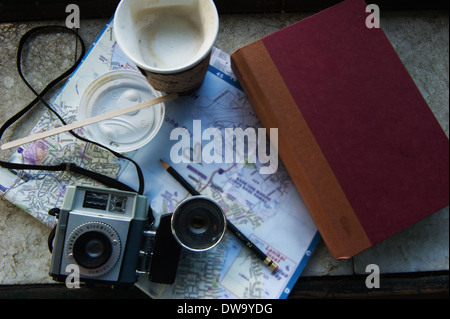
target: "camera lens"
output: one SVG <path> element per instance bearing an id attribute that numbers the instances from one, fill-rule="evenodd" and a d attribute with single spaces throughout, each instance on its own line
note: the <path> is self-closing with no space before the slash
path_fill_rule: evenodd
<path id="1" fill-rule="evenodd" d="M 111 256 L 112 246 L 111 242 L 105 234 L 98 232 L 93 231 L 85 233 L 78 237 L 74 244 L 73 249 L 73 256 L 75 260 L 79 265 L 88 269 L 92 269 L 97 268 L 105 264 Z"/>
<path id="2" fill-rule="evenodd" d="M 103 275 L 112 270 L 120 258 L 122 249 L 121 240 L 118 234 L 114 228 L 108 224 L 98 221 L 89 221 L 73 229 L 67 238 L 64 253 L 67 263 L 76 263 L 80 269 L 80 275 L 87 278 L 98 277 Z"/>
<path id="3" fill-rule="evenodd" d="M 200 234 L 203 233 L 208 230 L 209 225 L 210 223 L 210 219 L 205 211 L 204 211 L 200 209 L 193 213 L 193 215 L 188 218 L 187 225 L 189 227 L 189 231 L 196 234 Z"/>
<path id="4" fill-rule="evenodd" d="M 224 234 L 226 229 L 226 218 L 224 212 L 218 204 L 209 198 L 202 196 L 194 196 L 185 200 L 179 204 L 172 216 L 172 232 L 177 241 L 183 246 L 188 249 L 196 251 L 201 251 L 209 249 L 213 247 L 220 241 Z"/>

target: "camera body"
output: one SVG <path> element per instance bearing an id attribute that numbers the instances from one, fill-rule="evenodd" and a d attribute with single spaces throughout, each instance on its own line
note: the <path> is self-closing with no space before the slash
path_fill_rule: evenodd
<path id="1" fill-rule="evenodd" d="M 79 267 L 80 280 L 107 282 L 122 284 L 130 284 L 136 282 L 136 272 L 139 266 L 140 252 L 145 244 L 144 232 L 149 229 L 148 220 L 151 213 L 147 197 L 135 193 L 109 189 L 78 186 L 68 186 L 63 204 L 60 210 L 53 247 L 50 274 L 56 281 L 62 281 L 68 276 L 67 267 L 74 264 Z"/>
<path id="2" fill-rule="evenodd" d="M 139 275 L 148 275 L 149 280 L 156 283 L 172 284 L 175 280 L 181 248 L 181 246 L 193 251 L 203 251 L 214 247 L 223 237 L 226 227 L 226 217 L 219 205 L 212 200 L 202 196 L 193 196 L 182 201 L 173 213 L 165 214 L 160 217 L 157 229 L 150 222 L 154 220 L 148 198 L 136 193 L 104 188 L 83 186 L 68 186 L 62 206 L 57 214 L 58 220 L 53 241 L 52 256 L 49 274 L 54 280 L 64 282 L 76 265 L 79 270 L 79 280 L 87 283 L 100 282 L 111 284 L 133 284 Z"/>

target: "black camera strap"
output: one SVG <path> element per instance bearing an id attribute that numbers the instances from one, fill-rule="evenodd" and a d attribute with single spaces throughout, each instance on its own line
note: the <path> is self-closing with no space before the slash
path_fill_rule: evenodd
<path id="1" fill-rule="evenodd" d="M 61 121 L 63 125 L 67 124 L 63 118 L 47 103 L 44 97 L 53 87 L 72 73 L 77 67 L 81 61 L 85 53 L 85 46 L 83 41 L 79 34 L 73 30 L 63 26 L 42 26 L 31 29 L 23 35 L 19 43 L 17 57 L 16 66 L 20 77 L 36 97 L 33 101 L 3 124 L 0 130 L 0 141 L 7 128 L 17 121 L 28 112 L 36 105 L 41 102 Z M 21 65 L 23 48 L 30 36 L 45 32 L 62 32 L 71 33 L 75 35 L 81 46 L 81 52 L 75 63 L 67 70 L 51 82 L 39 93 L 32 87 L 23 74 Z M 9 169 L 25 170 L 66 171 L 86 176 L 95 180 L 109 187 L 127 191 L 131 191 L 135 192 L 135 190 L 127 185 L 115 179 L 93 171 L 88 170 L 73 163 L 61 163 L 57 165 L 37 165 L 14 163 L 0 161 L 0 166 Z M 68 132 L 76 138 L 87 143 L 91 143 L 108 151 L 118 158 L 125 159 L 133 163 L 136 168 L 139 181 L 139 186 L 138 193 L 143 195 L 144 187 L 144 180 L 142 171 L 138 164 L 133 160 L 113 150 L 98 143 L 85 138 L 72 131 Z"/>

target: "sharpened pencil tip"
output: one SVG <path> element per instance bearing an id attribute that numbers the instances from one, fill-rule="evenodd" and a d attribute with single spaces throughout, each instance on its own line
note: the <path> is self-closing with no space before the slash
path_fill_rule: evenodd
<path id="1" fill-rule="evenodd" d="M 167 164 L 167 163 L 160 159 L 160 161 L 166 170 L 171 166 Z"/>

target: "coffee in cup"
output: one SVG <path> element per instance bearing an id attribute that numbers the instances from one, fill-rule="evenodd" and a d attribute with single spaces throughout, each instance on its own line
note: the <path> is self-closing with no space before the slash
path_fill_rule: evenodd
<path id="1" fill-rule="evenodd" d="M 210 54 L 218 32 L 218 15 L 213 0 L 122 0 L 116 10 L 114 21 L 114 32 L 118 45 L 127 57 L 137 65 L 153 87 L 157 90 L 169 93 L 189 93 L 200 87 L 209 65 Z"/>

